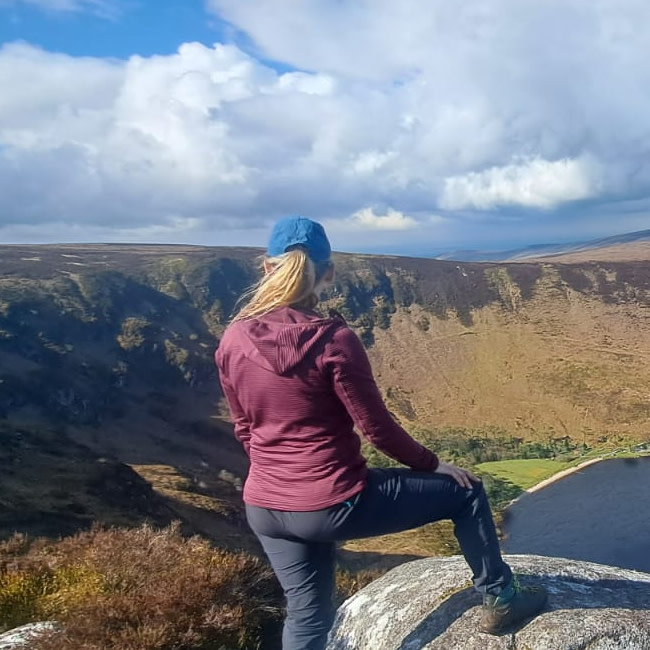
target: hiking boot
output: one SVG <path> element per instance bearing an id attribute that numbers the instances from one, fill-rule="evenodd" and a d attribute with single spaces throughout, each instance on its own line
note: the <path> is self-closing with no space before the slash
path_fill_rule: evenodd
<path id="1" fill-rule="evenodd" d="M 521 587 L 515 576 L 510 584 L 498 597 L 487 595 L 484 600 L 482 616 L 480 627 L 481 631 L 491 634 L 498 634 L 520 622 L 532 617 L 543 609 L 547 601 L 547 591 L 542 587 Z"/>

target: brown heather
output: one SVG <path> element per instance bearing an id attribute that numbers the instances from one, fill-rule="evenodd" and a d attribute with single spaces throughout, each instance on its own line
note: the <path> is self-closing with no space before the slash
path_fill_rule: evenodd
<path id="1" fill-rule="evenodd" d="M 145 526 L 135 529 L 92 530 L 57 542 L 28 539 L 20 535 L 0 545 L 0 629 L 8 629 L 31 621 L 57 620 L 64 631 L 32 643 L 33 650 L 206 650 L 259 648 L 262 636 L 275 633 L 281 618 L 279 588 L 270 570 L 259 560 L 243 553 L 237 554 L 215 549 L 199 537 L 183 538 L 176 526 L 160 530 Z"/>
<path id="2" fill-rule="evenodd" d="M 336 590 L 335 603 L 338 608 L 341 604 L 346 600 L 375 580 L 379 578 L 387 572 L 389 568 L 376 568 L 367 570 L 353 571 L 341 569 L 336 572 Z"/>

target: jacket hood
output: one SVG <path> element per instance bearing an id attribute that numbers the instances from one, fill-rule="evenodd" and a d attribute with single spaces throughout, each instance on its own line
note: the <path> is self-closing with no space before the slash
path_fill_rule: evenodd
<path id="1" fill-rule="evenodd" d="M 287 374 L 302 362 L 308 354 L 336 329 L 345 323 L 340 317 L 323 318 L 315 314 L 303 312 L 289 308 L 284 308 L 258 318 L 242 321 L 238 324 L 240 343 L 247 358 L 258 365 L 281 375 Z"/>

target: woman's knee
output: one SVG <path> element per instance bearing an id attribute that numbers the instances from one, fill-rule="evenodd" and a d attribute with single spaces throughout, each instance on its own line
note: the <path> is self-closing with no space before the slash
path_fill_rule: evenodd
<path id="1" fill-rule="evenodd" d="M 470 491 L 474 493 L 477 497 L 478 496 L 482 498 L 485 497 L 486 499 L 486 494 L 483 482 L 479 480 L 480 481 L 472 481 L 472 487 Z"/>
<path id="2" fill-rule="evenodd" d="M 477 514 L 480 510 L 484 509 L 488 503 L 487 495 L 485 491 L 483 483 L 479 481 L 480 482 L 473 482 L 472 487 L 463 489 L 464 497 L 462 505 L 458 514 L 459 517 L 469 514 L 473 516 Z"/>
<path id="3" fill-rule="evenodd" d="M 487 494 L 484 485 L 482 481 L 472 482 L 472 488 L 468 492 L 468 498 L 474 502 L 482 502 L 487 501 Z"/>

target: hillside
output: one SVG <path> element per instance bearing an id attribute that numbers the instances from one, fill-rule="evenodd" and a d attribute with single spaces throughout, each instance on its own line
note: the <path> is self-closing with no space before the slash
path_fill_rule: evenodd
<path id="1" fill-rule="evenodd" d="M 648 253 L 650 249 L 650 230 L 640 231 L 587 241 L 567 244 L 538 244 L 525 247 L 499 251 L 462 250 L 449 252 L 436 256 L 436 259 L 450 259 L 466 261 L 532 261 L 546 258 L 550 261 L 619 261 L 648 259 Z"/>
<path id="2" fill-rule="evenodd" d="M 563 253 L 545 257 L 548 262 L 576 263 L 599 261 L 617 262 L 646 260 L 650 260 L 650 234 L 648 239 L 631 243 L 623 243 L 609 244 L 602 247 Z"/>
<path id="3" fill-rule="evenodd" d="M 0 425 L 0 468 L 0 540 L 9 536 L 17 529 L 34 536 L 49 536 L 73 533 L 98 521 L 115 526 L 133 526 L 147 519 L 159 524 L 170 523 L 173 514 L 153 491 L 150 485 L 131 469 L 113 459 L 98 457 L 82 446 L 71 441 L 65 434 Z"/>
<path id="4" fill-rule="evenodd" d="M 179 517 L 204 534 L 232 546 L 252 544 L 237 506 L 247 462 L 231 434 L 211 357 L 240 293 L 255 279 L 258 250 L 172 246 L 71 245 L 67 246 L 2 246 L 0 258 L 0 413 L 6 432 L 40 430 L 78 446 L 88 458 L 109 458 L 152 484 L 166 516 Z M 336 255 L 337 279 L 323 305 L 339 309 L 366 343 L 381 388 L 393 413 L 411 430 L 480 430 L 483 435 L 506 435 L 533 440 L 568 437 L 583 443 L 618 437 L 647 439 L 650 425 L 650 265 L 646 260 L 485 264 L 359 255 Z M 39 471 L 45 478 L 56 463 L 48 459 Z M 102 508 L 92 503 L 84 506 L 90 515 Z"/>

